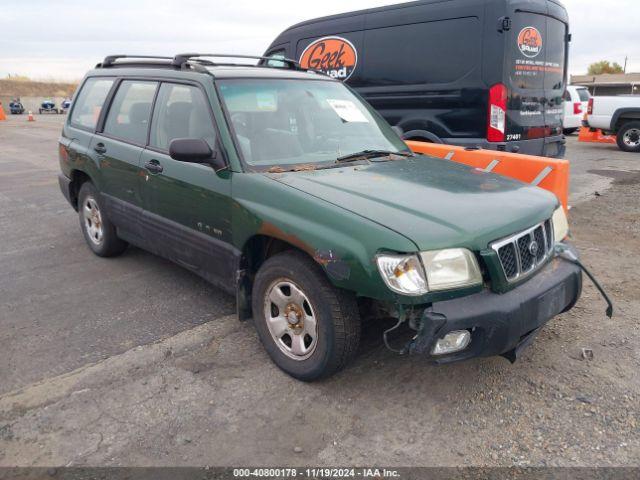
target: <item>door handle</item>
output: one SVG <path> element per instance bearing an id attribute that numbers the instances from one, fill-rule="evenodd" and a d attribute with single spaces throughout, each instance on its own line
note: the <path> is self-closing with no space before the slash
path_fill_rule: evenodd
<path id="1" fill-rule="evenodd" d="M 95 153 L 96 152 L 101 155 L 105 154 L 107 150 L 104 144 L 103 143 L 99 143 L 94 146 Z"/>
<path id="2" fill-rule="evenodd" d="M 163 170 L 163 166 L 156 160 L 151 160 L 147 162 L 146 162 L 144 166 L 149 172 L 156 174 L 161 173 Z"/>

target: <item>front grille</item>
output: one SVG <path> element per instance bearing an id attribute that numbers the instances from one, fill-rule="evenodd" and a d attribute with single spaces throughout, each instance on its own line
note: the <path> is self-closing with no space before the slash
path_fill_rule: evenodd
<path id="1" fill-rule="evenodd" d="M 553 254 L 553 229 L 551 220 L 546 221 L 527 230 L 494 243 L 490 246 L 498 255 L 504 275 L 509 282 L 513 282 L 536 271 Z"/>

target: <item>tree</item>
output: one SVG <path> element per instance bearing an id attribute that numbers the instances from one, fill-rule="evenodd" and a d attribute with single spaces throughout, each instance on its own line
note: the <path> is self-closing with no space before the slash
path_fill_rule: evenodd
<path id="1" fill-rule="evenodd" d="M 616 62 L 611 63 L 606 60 L 604 60 L 591 64 L 588 69 L 588 75 L 614 74 L 624 73 L 623 67 Z"/>

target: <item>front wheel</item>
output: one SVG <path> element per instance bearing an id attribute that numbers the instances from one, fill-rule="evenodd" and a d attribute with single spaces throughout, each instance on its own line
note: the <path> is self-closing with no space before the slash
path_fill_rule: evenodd
<path id="1" fill-rule="evenodd" d="M 636 121 L 637 122 L 630 122 L 623 125 L 619 130 L 617 134 L 617 143 L 620 149 L 626 152 L 640 152 L 640 122 Z"/>
<path id="2" fill-rule="evenodd" d="M 356 354 L 360 337 L 360 320 L 355 295 L 332 286 L 318 264 L 300 252 L 288 251 L 269 258 L 258 271 L 253 288 L 252 299 L 254 323 L 260 339 L 271 358 L 278 367 L 293 377 L 305 381 L 311 381 L 330 376 L 345 367 Z"/>
<path id="3" fill-rule="evenodd" d="M 578 131 L 578 128 L 566 128 L 568 129 L 564 129 L 563 132 L 564 135 L 568 136 L 572 135 Z"/>
<path id="4" fill-rule="evenodd" d="M 87 244 L 96 255 L 103 257 L 111 257 L 121 254 L 127 247 L 127 243 L 120 239 L 117 235 L 115 227 L 110 221 L 106 215 L 103 206 L 102 200 L 97 189 L 89 182 L 85 182 L 81 187 L 78 196 L 78 210 L 80 225 Z"/>

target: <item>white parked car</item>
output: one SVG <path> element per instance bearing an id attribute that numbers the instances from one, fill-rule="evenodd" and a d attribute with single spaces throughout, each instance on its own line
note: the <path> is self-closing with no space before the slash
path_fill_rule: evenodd
<path id="1" fill-rule="evenodd" d="M 566 88 L 564 98 L 564 111 L 563 130 L 565 135 L 569 135 L 575 133 L 582 125 L 582 121 L 586 112 L 587 112 L 588 102 L 591 97 L 587 88 L 585 87 L 571 85 Z"/>
<path id="2" fill-rule="evenodd" d="M 631 152 L 640 152 L 640 95 L 622 95 L 624 96 L 602 97 L 594 97 L 589 100 L 588 109 L 587 123 L 590 128 L 600 129 L 605 133 L 616 135 L 619 148 L 624 151 Z"/>

